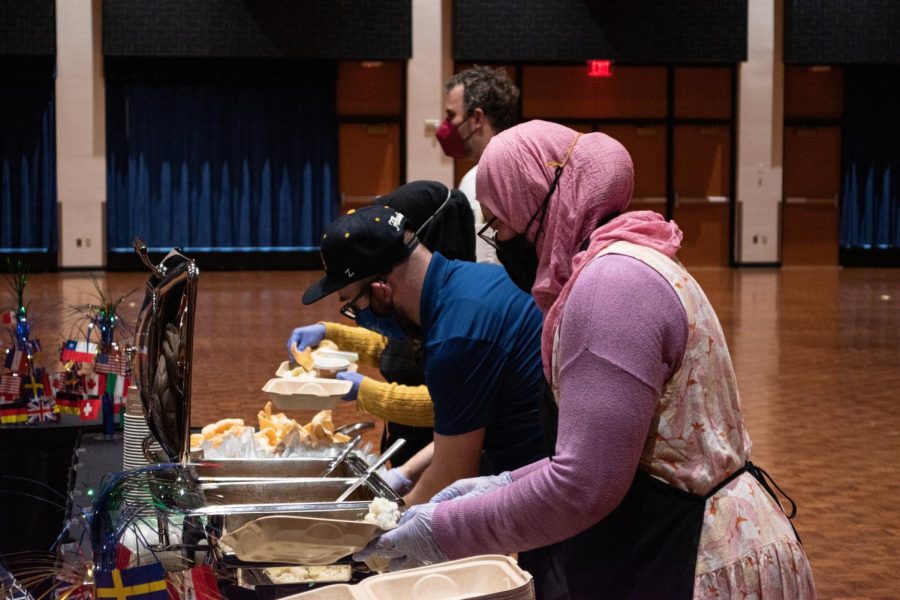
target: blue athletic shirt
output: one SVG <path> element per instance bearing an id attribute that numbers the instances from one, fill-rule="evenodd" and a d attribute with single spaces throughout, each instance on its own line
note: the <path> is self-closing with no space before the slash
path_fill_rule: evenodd
<path id="1" fill-rule="evenodd" d="M 450 260 L 435 252 L 428 268 L 423 285 L 420 308 L 425 380 L 434 405 L 436 433 L 448 436 L 459 435 L 485 427 L 484 449 L 491 469 L 496 472 L 518 468 L 547 456 L 540 420 L 539 395 L 543 378 L 541 355 L 542 316 L 531 297 L 517 288 L 498 265 Z"/>

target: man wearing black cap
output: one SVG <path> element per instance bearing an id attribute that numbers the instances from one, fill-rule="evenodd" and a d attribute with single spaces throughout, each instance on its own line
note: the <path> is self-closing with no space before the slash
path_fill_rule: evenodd
<path id="1" fill-rule="evenodd" d="M 341 313 L 365 327 L 395 340 L 410 336 L 421 340 L 426 383 L 435 408 L 434 458 L 405 499 L 410 504 L 423 503 L 455 480 L 478 475 L 483 450 L 490 473 L 514 470 L 546 456 L 539 416 L 539 395 L 543 378 L 540 355 L 541 315 L 530 296 L 518 290 L 500 266 L 449 260 L 419 244 L 404 215 L 385 206 L 371 206 L 343 215 L 327 227 L 320 248 L 326 275 L 306 290 L 302 301 L 308 305 L 336 291 L 344 303 Z"/>

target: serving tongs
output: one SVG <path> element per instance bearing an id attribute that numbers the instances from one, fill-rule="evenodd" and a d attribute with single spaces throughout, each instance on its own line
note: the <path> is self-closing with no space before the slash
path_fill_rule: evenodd
<path id="1" fill-rule="evenodd" d="M 320 476 L 324 478 L 330 475 L 335 469 L 339 465 L 343 462 L 362 440 L 362 436 L 356 435 L 337 456 L 334 460 L 329 463 L 329 464 Z"/>
<path id="2" fill-rule="evenodd" d="M 371 475 L 387 462 L 387 460 L 405 444 L 405 439 L 399 438 L 388 448 L 384 452 L 378 460 L 374 463 L 356 480 L 337 498 L 335 502 L 339 503 L 345 500 L 357 489 L 366 482 Z"/>

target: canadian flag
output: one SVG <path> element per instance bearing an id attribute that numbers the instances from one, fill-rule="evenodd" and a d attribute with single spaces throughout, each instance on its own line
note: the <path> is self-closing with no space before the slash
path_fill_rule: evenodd
<path id="1" fill-rule="evenodd" d="M 101 393 L 100 386 L 100 377 L 97 373 L 92 373 L 84 376 L 84 393 L 88 396 L 97 396 Z"/>

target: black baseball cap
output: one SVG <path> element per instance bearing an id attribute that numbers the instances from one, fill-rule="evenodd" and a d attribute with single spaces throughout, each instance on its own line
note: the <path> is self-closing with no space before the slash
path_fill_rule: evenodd
<path id="1" fill-rule="evenodd" d="M 302 299 L 303 304 L 309 305 L 352 283 L 372 276 L 390 272 L 394 266 L 409 256 L 417 245 L 416 239 L 404 244 L 404 237 L 409 221 L 402 213 L 383 205 L 374 205 L 347 212 L 328 225 L 322 237 L 320 252 L 326 276 L 307 288 Z"/>

